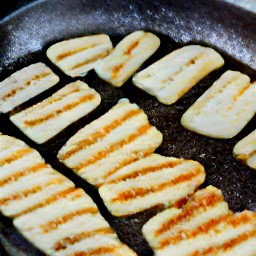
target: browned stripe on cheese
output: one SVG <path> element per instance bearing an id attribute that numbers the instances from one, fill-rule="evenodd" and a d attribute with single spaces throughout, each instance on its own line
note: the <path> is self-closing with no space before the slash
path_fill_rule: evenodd
<path id="1" fill-rule="evenodd" d="M 54 248 L 55 251 L 58 251 L 63 250 L 67 248 L 67 246 L 72 245 L 85 239 L 98 235 L 107 235 L 114 234 L 114 231 L 109 227 L 103 227 L 105 228 L 101 228 L 93 230 L 88 231 L 84 231 L 80 233 L 72 235 L 68 237 L 66 237 L 55 243 Z"/>
<path id="2" fill-rule="evenodd" d="M 29 175 L 33 173 L 35 173 L 43 169 L 43 168 L 47 168 L 50 166 L 44 163 L 40 163 L 33 166 L 31 166 L 21 171 L 14 173 L 10 176 L 7 177 L 2 180 L 0 180 L 0 186 L 4 186 L 12 182 L 14 182 L 25 176 Z"/>
<path id="3" fill-rule="evenodd" d="M 168 187 L 187 182 L 191 180 L 201 174 L 202 172 L 201 168 L 197 167 L 199 168 L 196 168 L 192 171 L 188 173 L 182 174 L 178 176 L 173 178 L 173 179 L 151 187 L 140 187 L 132 189 L 128 191 L 125 191 L 121 192 L 115 197 L 111 200 L 111 202 L 122 201 L 128 201 L 134 199 L 138 197 L 143 197 L 151 193 L 156 193 L 161 191 Z"/>
<path id="4" fill-rule="evenodd" d="M 6 164 L 11 164 L 13 162 L 18 160 L 28 154 L 32 152 L 34 150 L 31 148 L 23 148 L 25 149 L 20 149 L 14 152 L 9 156 L 5 157 L 5 158 L 0 160 L 0 166 L 2 166 Z"/>
<path id="5" fill-rule="evenodd" d="M 256 151 L 253 151 L 248 154 L 240 154 L 236 156 L 237 159 L 245 164 L 246 164 L 250 157 L 251 158 L 255 156 L 256 156 Z"/>
<path id="6" fill-rule="evenodd" d="M 97 152 L 96 154 L 86 161 L 81 163 L 74 167 L 75 170 L 78 171 L 88 166 L 97 162 L 104 158 L 111 153 L 122 148 L 124 146 L 131 143 L 131 142 L 135 140 L 139 137 L 146 133 L 151 127 L 152 126 L 148 123 L 146 124 L 141 126 L 132 134 L 121 140 L 110 145 L 106 151 L 105 149 Z"/>
<path id="7" fill-rule="evenodd" d="M 92 45 L 88 45 L 74 49 L 71 50 L 60 54 L 57 56 L 56 57 L 56 61 L 60 61 L 66 58 L 81 52 L 85 51 L 89 49 L 95 48 L 98 45 L 96 44 L 90 44 Z"/>
<path id="8" fill-rule="evenodd" d="M 237 101 L 239 97 L 240 97 L 245 93 L 247 89 L 249 89 L 251 85 L 249 84 L 248 84 L 241 89 L 239 91 L 236 96 L 235 94 L 233 97 L 234 101 Z"/>
<path id="9" fill-rule="evenodd" d="M 4 198 L 0 199 L 0 203 L 1 205 L 5 205 L 9 203 L 9 201 L 22 200 L 23 198 L 27 198 L 29 196 L 33 194 L 35 194 L 41 191 L 47 187 L 54 184 L 59 184 L 63 182 L 63 179 L 58 179 L 60 178 L 56 179 L 55 179 L 48 182 L 42 186 L 43 185 L 36 185 L 28 189 L 21 191 L 17 192 L 14 194 Z"/>
<path id="10" fill-rule="evenodd" d="M 231 217 L 232 214 L 230 212 L 229 214 L 223 215 L 216 218 L 215 217 L 204 223 L 200 223 L 200 226 L 197 227 L 191 230 L 191 229 L 186 230 L 182 229 L 179 231 L 175 232 L 175 234 L 169 236 L 160 242 L 160 246 L 156 249 L 162 249 L 167 246 L 171 244 L 173 245 L 178 243 L 183 240 L 191 240 L 195 238 L 196 236 L 205 234 L 212 230 L 215 227 L 224 221 Z"/>
<path id="11" fill-rule="evenodd" d="M 86 208 L 76 210 L 60 217 L 45 224 L 41 226 L 42 231 L 45 233 L 49 232 L 58 228 L 58 226 L 62 225 L 68 222 L 74 218 L 78 216 L 84 215 L 87 214 L 93 214 L 98 213 L 98 211 L 97 207 L 84 207 Z"/>
<path id="12" fill-rule="evenodd" d="M 127 158 L 125 159 L 117 165 L 102 177 L 105 179 L 106 179 L 115 173 L 120 169 L 134 162 L 151 154 L 154 152 L 155 148 L 150 148 L 143 152 L 133 152 L 133 154 Z M 119 179 L 119 178 L 113 180 L 108 182 L 108 184 L 115 183 L 120 180 Z M 103 184 L 98 184 L 101 185 Z"/>
<path id="13" fill-rule="evenodd" d="M 53 119 L 56 115 L 59 115 L 65 112 L 69 111 L 86 102 L 89 101 L 93 100 L 95 96 L 93 94 L 89 94 L 83 96 L 79 99 L 78 100 L 68 104 L 64 106 L 60 109 L 56 110 L 53 112 L 41 117 L 31 120 L 25 120 L 24 123 L 27 126 L 33 127 L 42 123 L 49 120 L 49 119 Z"/>
<path id="14" fill-rule="evenodd" d="M 96 256 L 109 253 L 113 253 L 120 247 L 112 246 L 103 246 L 93 249 L 90 250 L 86 252 L 87 251 L 82 251 L 73 253 L 69 256 L 73 255 L 71 256 Z"/>
<path id="15" fill-rule="evenodd" d="M 13 97 L 20 91 L 24 90 L 27 87 L 23 86 L 26 85 L 26 86 L 30 86 L 32 81 L 35 81 L 46 77 L 50 75 L 52 73 L 50 72 L 44 72 L 40 74 L 37 74 L 34 76 L 29 80 L 24 81 L 24 84 L 16 88 L 11 90 L 6 94 L 2 97 L 3 101 L 7 101 L 9 98 Z"/>
<path id="16" fill-rule="evenodd" d="M 183 211 L 174 218 L 172 218 L 168 220 L 159 227 L 155 232 L 155 236 L 159 236 L 166 232 L 179 223 L 184 220 L 188 221 L 198 214 L 199 214 L 199 212 L 205 211 L 211 207 L 213 207 L 217 204 L 224 201 L 224 200 L 223 196 L 218 194 L 212 193 L 208 193 L 208 194 L 196 197 L 195 197 L 190 201 L 188 202 Z"/>
<path id="17" fill-rule="evenodd" d="M 89 134 L 89 138 L 86 138 L 76 143 L 73 148 L 64 153 L 59 156 L 59 159 L 63 161 L 69 158 L 84 148 L 93 144 L 97 142 L 98 139 L 102 139 L 107 135 L 126 121 L 131 118 L 142 113 L 142 110 L 138 109 L 133 109 L 135 110 L 131 110 L 123 115 L 123 116 L 116 119 L 110 124 L 109 124 L 104 127 L 102 127 L 100 131 L 97 131 L 90 135 Z"/>
<path id="18" fill-rule="evenodd" d="M 112 77 L 113 79 L 117 77 L 120 72 L 123 68 L 124 67 L 124 63 L 120 63 L 122 64 L 119 64 L 113 67 L 112 72 Z"/>
<path id="19" fill-rule="evenodd" d="M 214 246 L 212 246 L 206 249 L 198 251 L 199 250 L 194 251 L 190 256 L 198 256 L 211 255 L 215 255 L 220 252 L 223 251 L 225 251 L 224 252 L 236 247 L 237 246 L 242 243 L 256 236 L 256 229 L 248 231 L 245 233 L 243 233 L 227 241 Z"/>
<path id="20" fill-rule="evenodd" d="M 77 64 L 72 67 L 71 66 L 71 70 L 72 70 L 83 67 L 84 66 L 92 63 L 97 61 L 102 58 L 106 57 L 108 55 L 108 51 L 104 51 L 106 52 L 101 53 L 90 58 L 84 61 Z"/>
<path id="21" fill-rule="evenodd" d="M 131 52 L 138 46 L 140 41 L 138 40 L 136 40 L 136 41 L 132 43 L 124 53 L 124 55 L 131 55 Z"/>
<path id="22" fill-rule="evenodd" d="M 21 215 L 27 214 L 33 211 L 39 209 L 37 208 L 42 208 L 51 204 L 63 198 L 64 198 L 70 194 L 75 192 L 78 189 L 74 188 L 69 188 L 65 189 L 52 195 L 48 198 L 43 201 L 36 204 L 28 208 L 16 215 L 14 216 L 16 217 L 23 216 Z M 78 194 L 77 193 L 75 198 L 83 197 L 82 196 L 84 195 L 81 193 Z"/>
<path id="23" fill-rule="evenodd" d="M 178 159 L 174 159 L 172 160 L 168 160 L 167 162 L 149 166 L 144 167 L 138 170 L 135 170 L 131 173 L 129 173 L 117 178 L 113 181 L 109 182 L 110 183 L 117 183 L 121 181 L 124 181 L 128 179 L 133 179 L 146 175 L 150 173 L 158 172 L 160 170 L 168 168 L 173 168 L 182 163 L 185 160 Z"/>

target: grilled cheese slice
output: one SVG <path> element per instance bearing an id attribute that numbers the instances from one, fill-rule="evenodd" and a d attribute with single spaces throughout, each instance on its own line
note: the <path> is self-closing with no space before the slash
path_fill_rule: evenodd
<path id="1" fill-rule="evenodd" d="M 140 72 L 133 77 L 133 84 L 158 99 L 161 103 L 169 105 L 175 103 L 180 98 L 209 73 L 223 65 L 225 60 L 214 50 L 210 48 L 197 45 L 189 45 L 174 51 Z"/>
<path id="2" fill-rule="evenodd" d="M 223 197 L 221 191 L 209 185 L 206 189 L 199 190 L 194 195 L 182 209 L 170 208 L 160 213 L 148 221 L 143 227 L 143 234 L 147 240 L 157 256 L 173 255 L 174 256 L 187 256 L 220 255 L 253 256 L 256 252 L 256 247 L 251 245 L 256 244 L 256 213 L 248 211 L 234 214 L 228 209 L 228 206 Z M 235 252 L 238 254 L 230 254 L 230 252 Z"/>
<path id="3" fill-rule="evenodd" d="M 50 139 L 69 125 L 93 110 L 100 104 L 101 99 L 99 94 L 85 83 L 81 81 L 77 81 L 67 85 L 54 94 L 50 97 L 39 103 L 15 115 L 11 116 L 10 120 L 31 139 L 38 143 L 43 143 Z"/>
<path id="4" fill-rule="evenodd" d="M 93 69 L 101 59 L 107 56 L 111 50 L 113 46 L 109 36 L 102 34 L 97 35 L 93 35 L 75 38 L 67 40 L 62 41 L 55 44 L 48 48 L 47 53 L 48 58 L 66 74 L 72 77 L 85 76 L 89 70 Z"/>
<path id="5" fill-rule="evenodd" d="M 100 187 L 99 192 L 105 204 L 111 213 L 116 216 L 124 216 L 136 213 L 156 206 L 163 205 L 167 206 L 174 205 L 186 199 L 186 197 L 194 192 L 198 186 L 202 184 L 205 178 L 205 172 L 203 166 L 197 162 L 191 160 L 187 160 L 169 157 L 165 157 L 157 154 L 153 154 L 149 156 L 131 164 L 121 169 L 109 178 L 108 182 L 107 182 Z"/>
<path id="6" fill-rule="evenodd" d="M 236 135 L 241 131 L 254 115 L 256 111 L 256 106 L 255 102 L 256 98 L 256 83 L 250 85 L 250 78 L 242 73 L 235 71 L 227 71 L 185 112 L 181 119 L 181 124 L 186 128 L 200 134 L 215 138 L 225 139 L 234 137 Z"/>
<path id="7" fill-rule="evenodd" d="M 33 64 L 18 71 L 13 74 L 0 83 L 0 112 L 6 113 L 37 95 L 53 86 L 59 82 L 59 77 L 52 72 L 52 70 L 43 63 L 39 62 L 40 63 Z"/>
<path id="8" fill-rule="evenodd" d="M 68 141 L 58 153 L 58 159 L 73 170 L 90 183 L 94 185 L 99 186 L 105 182 L 105 180 L 124 166 L 150 154 L 162 143 L 162 135 L 155 127 L 151 126 L 146 115 L 136 104 L 132 104 L 127 100 L 123 99 L 115 106 L 105 114 L 82 129 Z"/>
<path id="9" fill-rule="evenodd" d="M 122 86 L 137 69 L 157 50 L 160 45 L 160 41 L 158 37 L 151 33 L 142 31 L 137 31 L 132 33 L 127 36 L 120 42 L 119 42 L 110 55 L 96 65 L 95 70 L 100 77 L 108 82 L 114 86 L 118 87 Z"/>
<path id="10" fill-rule="evenodd" d="M 96 205 L 88 195 L 81 189 L 75 189 L 60 197 L 54 202 L 25 215 L 19 217 L 14 220 L 14 224 L 25 237 L 48 255 L 106 255 L 127 255 L 135 256 L 136 254 L 120 241 L 115 233 L 109 225 L 100 214 Z"/>
<path id="11" fill-rule="evenodd" d="M 37 151 L 31 148 L 23 142 L 15 138 L 4 135 L 0 135 L 0 209 L 3 215 L 10 217 L 14 217 L 19 216 L 27 212 L 29 212 L 50 200 L 54 200 L 57 195 L 74 187 L 73 183 L 61 174 L 50 167 L 44 160 Z"/>
<path id="12" fill-rule="evenodd" d="M 256 169 L 256 130 L 254 130 L 254 131 L 240 141 L 236 144 L 233 150 L 233 154 L 235 158 L 248 166 L 254 169 Z"/>

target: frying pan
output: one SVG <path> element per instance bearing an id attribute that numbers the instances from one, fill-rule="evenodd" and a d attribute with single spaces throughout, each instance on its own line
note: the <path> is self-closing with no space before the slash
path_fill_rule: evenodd
<path id="1" fill-rule="evenodd" d="M 141 29 L 153 32 L 161 38 L 161 45 L 157 52 L 140 68 L 142 69 L 175 49 L 188 44 L 199 44 L 209 46 L 221 53 L 225 60 L 225 66 L 211 73 L 176 103 L 170 106 L 165 106 L 149 95 L 132 85 L 131 78 L 122 88 L 114 88 L 98 78 L 95 72 L 91 71 L 82 79 L 101 94 L 102 102 L 98 108 L 87 116 L 79 120 L 65 129 L 51 140 L 41 145 L 37 145 L 18 130 L 9 120 L 9 115 L 0 114 L 0 132 L 19 138 L 39 151 L 49 164 L 75 182 L 78 187 L 82 187 L 93 199 L 97 204 L 102 214 L 115 230 L 121 240 L 137 252 L 139 256 L 153 255 L 152 251 L 142 236 L 141 227 L 148 219 L 158 212 L 159 208 L 152 209 L 124 218 L 113 217 L 107 210 L 99 196 L 97 190 L 60 163 L 56 157 L 57 152 L 66 141 L 80 129 L 93 120 L 99 117 L 116 104 L 119 99 L 125 97 L 129 98 L 131 102 L 136 102 L 147 114 L 151 123 L 157 127 L 163 134 L 164 138 L 163 142 L 156 152 L 166 156 L 180 157 L 196 160 L 203 164 L 207 172 L 206 180 L 202 186 L 213 185 L 222 190 L 231 209 L 235 211 L 241 211 L 245 209 L 256 210 L 256 172 L 234 160 L 232 156 L 232 149 L 237 142 L 255 128 L 256 121 L 255 116 L 250 122 L 237 136 L 231 139 L 223 140 L 208 138 L 194 133 L 183 128 L 180 124 L 180 119 L 182 115 L 197 98 L 227 69 L 238 70 L 250 76 L 253 81 L 256 77 L 256 32 L 256 15 L 223 1 L 211 0 L 197 0 L 193 1 L 179 0 L 140 1 L 98 0 L 49 0 L 33 1 L 25 0 L 13 4 L 1 14 L 3 18 L 0 22 L 0 51 L 1 55 L 0 74 L 0 82 L 18 69 L 39 61 L 46 62 L 61 79 L 57 85 L 13 110 L 10 115 L 28 107 L 40 101 L 59 89 L 66 84 L 75 80 L 68 77 L 49 62 L 45 55 L 46 49 L 52 44 L 64 39 L 90 34 L 105 33 L 109 35 L 114 45 L 131 32 Z M 14 228 L 10 219 L 0 216 L 2 252 L 8 255 L 44 255 L 32 245 Z"/>

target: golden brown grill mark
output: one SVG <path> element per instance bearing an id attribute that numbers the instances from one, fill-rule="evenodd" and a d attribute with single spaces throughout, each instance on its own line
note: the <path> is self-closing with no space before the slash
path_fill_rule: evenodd
<path id="1" fill-rule="evenodd" d="M 231 217 L 232 214 L 230 212 L 229 214 L 223 215 L 217 218 L 214 218 L 210 220 L 207 222 L 203 223 L 199 226 L 194 229 L 190 230 L 181 230 L 177 232 L 172 236 L 170 236 L 167 238 L 161 241 L 160 245 L 158 248 L 158 249 L 162 249 L 167 246 L 171 244 L 173 245 L 176 244 L 181 241 L 185 239 L 184 238 L 189 240 L 194 238 L 199 235 L 201 235 L 207 233 L 215 227 L 224 221 Z"/>
<path id="2" fill-rule="evenodd" d="M 194 199 L 186 205 L 185 209 L 179 214 L 174 218 L 172 218 L 164 223 L 163 223 L 161 227 L 155 231 L 155 236 L 159 236 L 164 233 L 166 232 L 179 223 L 185 218 L 187 222 L 188 221 L 194 217 L 199 211 L 206 211 L 209 207 L 213 207 L 217 204 L 224 201 L 223 195 L 219 195 L 214 193 L 209 193 L 211 194 L 201 196 Z"/>
<path id="3" fill-rule="evenodd" d="M 69 150 L 65 153 L 59 156 L 59 159 L 63 161 L 69 158 L 73 155 L 78 152 L 84 148 L 93 144 L 97 142 L 98 139 L 102 139 L 112 131 L 118 127 L 123 123 L 129 119 L 137 115 L 142 113 L 143 112 L 139 109 L 135 109 L 128 112 L 126 114 L 119 118 L 115 120 L 110 124 L 109 124 L 104 127 L 103 127 L 101 131 L 97 131 L 90 135 L 90 137 L 82 140 L 77 143 L 74 147 L 73 149 Z"/>
<path id="4" fill-rule="evenodd" d="M 113 67 L 112 72 L 112 76 L 113 80 L 115 77 L 116 79 L 118 75 L 124 66 L 124 63 L 120 63 L 122 64 L 119 64 Z"/>
<path id="5" fill-rule="evenodd" d="M 81 52 L 85 51 L 89 49 L 95 48 L 98 45 L 96 44 L 93 44 L 85 46 L 79 48 L 68 51 L 64 53 L 59 54 L 56 58 L 56 61 L 60 61 L 66 58 Z"/>
<path id="6" fill-rule="evenodd" d="M 223 250 L 224 252 L 229 250 L 251 238 L 256 236 L 256 229 L 248 231 L 245 233 L 243 233 L 227 241 L 214 246 L 210 246 L 209 248 L 203 250 L 197 251 L 197 250 L 190 254 L 190 256 L 198 256 L 211 255 L 215 255 L 219 252 Z"/>
<path id="7" fill-rule="evenodd" d="M 106 246 L 102 246 L 88 251 L 86 252 L 84 251 L 80 252 L 76 252 L 71 255 L 75 256 L 94 256 L 109 253 L 113 253 L 119 248 L 117 247 L 112 246 L 110 247 Z"/>
<path id="8" fill-rule="evenodd" d="M 104 52 L 92 57 L 91 58 L 84 61 L 75 65 L 72 68 L 71 66 L 71 70 L 73 70 L 79 68 L 80 68 L 93 62 L 95 62 L 102 58 L 106 57 L 108 55 L 108 51 Z"/>
<path id="9" fill-rule="evenodd" d="M 233 97 L 234 101 L 238 101 L 236 100 L 243 95 L 246 91 L 246 90 L 250 88 L 250 84 L 248 84 L 245 86 L 240 90 L 239 91 L 236 96 L 235 94 Z"/>
<path id="10" fill-rule="evenodd" d="M 21 86 L 20 86 L 15 89 L 13 89 L 7 93 L 7 94 L 2 97 L 3 101 L 7 101 L 9 98 L 13 97 L 20 91 L 24 90 L 27 87 Z M 32 77 L 31 80 L 28 80 L 24 81 L 24 83 L 26 86 L 30 86 L 32 81 L 35 81 L 46 77 L 50 75 L 52 73 L 50 72 L 43 72 L 45 73 L 38 74 Z"/>
<path id="11" fill-rule="evenodd" d="M 246 164 L 246 163 L 249 159 L 250 158 L 254 157 L 256 155 L 256 151 L 253 151 L 248 154 L 240 154 L 236 156 L 237 159 L 245 164 Z"/>
<path id="12" fill-rule="evenodd" d="M 115 173 L 120 169 L 136 161 L 149 155 L 154 152 L 155 148 L 151 148 L 143 152 L 133 152 L 132 156 L 130 156 L 126 159 L 125 159 L 121 162 L 114 168 L 104 175 L 103 178 L 106 179 Z M 121 177 L 119 178 L 118 178 L 108 182 L 108 184 L 115 183 L 121 180 L 123 178 Z M 100 185 L 102 185 L 101 183 Z"/>
<path id="13" fill-rule="evenodd" d="M 41 226 L 42 231 L 45 233 L 47 233 L 58 228 L 58 226 L 62 225 L 68 222 L 74 218 L 78 216 L 84 215 L 87 214 L 94 214 L 98 213 L 98 209 L 95 207 L 87 207 L 82 209 L 81 209 L 68 213 L 65 215 L 49 222 Z"/>
<path id="14" fill-rule="evenodd" d="M 108 150 L 102 150 L 97 152 L 96 154 L 86 161 L 81 163 L 74 167 L 74 171 L 78 171 L 88 166 L 97 162 L 104 158 L 111 153 L 122 148 L 124 146 L 131 143 L 131 142 L 135 140 L 139 137 L 146 133 L 151 127 L 152 126 L 148 123 L 138 128 L 134 133 L 129 135 L 129 136 L 115 143 L 111 144 L 108 148 Z"/>
<path id="15" fill-rule="evenodd" d="M 142 168 L 138 170 L 135 170 L 131 173 L 119 177 L 110 183 L 117 183 L 121 181 L 124 181 L 128 179 L 133 179 L 149 174 L 147 173 L 152 173 L 157 172 L 160 170 L 168 168 L 173 168 L 183 162 L 184 161 L 180 159 L 176 159 L 174 160 L 169 160 L 168 162 L 164 163 L 160 163 L 156 165 L 151 166 L 147 166 Z"/>
<path id="16" fill-rule="evenodd" d="M 46 187 L 55 184 L 59 184 L 63 182 L 63 180 L 61 179 L 56 179 L 52 180 L 42 186 L 40 185 L 33 186 L 32 188 L 25 190 L 17 192 L 14 194 L 5 198 L 1 199 L 0 200 L 0 204 L 5 205 L 9 203 L 9 201 L 13 201 L 22 199 L 27 197 L 33 194 L 35 194 L 41 191 Z"/>
<path id="17" fill-rule="evenodd" d="M 129 46 L 129 47 L 124 53 L 124 55 L 131 55 L 131 53 L 139 44 L 139 40 L 138 40 L 134 42 Z"/>
<path id="18" fill-rule="evenodd" d="M 89 95 L 85 95 L 78 100 L 74 102 L 68 104 L 62 107 L 62 109 L 55 110 L 55 111 L 44 116 L 40 117 L 36 119 L 30 120 L 25 120 L 24 123 L 26 125 L 32 127 L 40 124 L 44 122 L 54 118 L 57 115 L 59 115 L 67 111 L 69 111 L 75 108 L 81 104 L 85 103 L 85 102 L 93 100 L 95 96 L 92 94 L 87 94 Z"/>
<path id="19" fill-rule="evenodd" d="M 159 192 L 170 186 L 174 186 L 181 183 L 186 182 L 194 178 L 200 174 L 201 172 L 201 168 L 196 168 L 193 172 L 185 173 L 187 174 L 182 174 L 174 178 L 173 179 L 154 186 L 145 188 L 146 187 L 140 187 L 132 189 L 128 191 L 124 191 L 120 193 L 114 198 L 111 200 L 112 202 L 121 201 L 126 201 L 134 199 L 138 197 L 143 197 L 151 193 L 154 193 Z"/>
<path id="20" fill-rule="evenodd" d="M 33 173 L 35 173 L 45 168 L 49 167 L 50 166 L 44 163 L 40 163 L 33 166 L 27 168 L 21 171 L 15 173 L 10 176 L 7 177 L 0 181 L 0 186 L 4 186 L 12 182 L 14 182 L 25 176 L 29 175 Z"/>
<path id="21" fill-rule="evenodd" d="M 31 148 L 24 148 L 26 149 L 22 149 L 18 150 L 10 155 L 11 156 L 5 157 L 6 158 L 0 160 L 0 166 L 2 166 L 6 164 L 10 164 L 15 161 L 16 161 L 26 155 L 32 152 L 34 150 Z"/>
<path id="22" fill-rule="evenodd" d="M 62 191 L 56 193 L 51 196 L 43 201 L 38 203 L 38 204 L 32 206 L 21 212 L 18 213 L 20 214 L 15 215 L 15 217 L 19 217 L 20 216 L 31 212 L 39 208 L 41 208 L 49 205 L 63 198 L 76 191 L 78 189 L 74 188 L 69 188 Z M 75 196 L 75 198 L 83 197 L 82 196 L 82 194 L 80 193 Z"/>
<path id="23" fill-rule="evenodd" d="M 65 238 L 57 242 L 54 246 L 54 250 L 58 251 L 63 250 L 67 248 L 67 246 L 72 245 L 85 239 L 98 235 L 105 235 L 114 234 L 114 231 L 109 227 L 104 227 L 106 228 L 101 228 L 89 231 L 85 231 L 78 234 L 73 235 Z"/>

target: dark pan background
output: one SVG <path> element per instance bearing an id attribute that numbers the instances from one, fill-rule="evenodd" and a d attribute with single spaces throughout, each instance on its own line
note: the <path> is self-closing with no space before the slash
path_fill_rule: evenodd
<path id="1" fill-rule="evenodd" d="M 157 127 L 164 135 L 163 144 L 155 151 L 164 155 L 196 160 L 204 165 L 207 173 L 206 180 L 202 187 L 211 184 L 222 190 L 231 209 L 235 211 L 241 211 L 245 209 L 256 210 L 256 172 L 249 168 L 235 161 L 232 155 L 232 150 L 237 141 L 244 137 L 256 127 L 255 116 L 250 122 L 236 137 L 226 140 L 208 138 L 186 130 L 180 124 L 180 119 L 182 115 L 197 98 L 225 71 L 229 69 L 241 71 L 250 76 L 253 81 L 256 77 L 256 15 L 250 12 L 222 1 L 213 0 L 177 1 L 162 1 L 74 0 L 54 0 L 28 1 L 8 1 L 5 8 L 0 7 L 0 55 L 0 82 L 17 70 L 36 62 L 41 61 L 50 66 L 61 79 L 57 85 L 5 115 L 0 114 L 0 131 L 23 140 L 31 146 L 37 149 L 52 166 L 75 182 L 78 187 L 82 187 L 96 202 L 102 214 L 116 231 L 120 239 L 136 251 L 139 256 L 154 255 L 142 236 L 141 231 L 142 225 L 160 209 L 153 209 L 125 218 L 112 217 L 103 204 L 98 194 L 97 190 L 60 163 L 56 158 L 57 152 L 66 141 L 80 129 L 109 110 L 120 98 L 125 97 L 129 98 L 131 102 L 136 102 L 147 114 L 151 123 Z M 115 46 L 125 35 L 139 29 L 150 31 L 157 34 L 161 40 L 161 45 L 157 52 L 140 68 L 142 69 L 175 49 L 188 44 L 200 44 L 212 47 L 222 54 L 226 62 L 223 68 L 211 73 L 176 103 L 170 106 L 163 105 L 149 95 L 132 85 L 131 79 L 121 88 L 114 88 L 98 78 L 93 70 L 87 76 L 82 79 L 101 94 L 102 104 L 94 111 L 65 129 L 53 139 L 42 145 L 37 145 L 24 135 L 10 123 L 8 116 L 40 101 L 70 82 L 76 80 L 68 77 L 49 62 L 45 55 L 46 49 L 52 44 L 64 39 L 89 34 L 104 33 L 109 34 Z M 44 255 L 23 238 L 13 226 L 11 220 L 0 215 L 0 237 L 3 248 L 0 250 L 3 255 Z"/>

